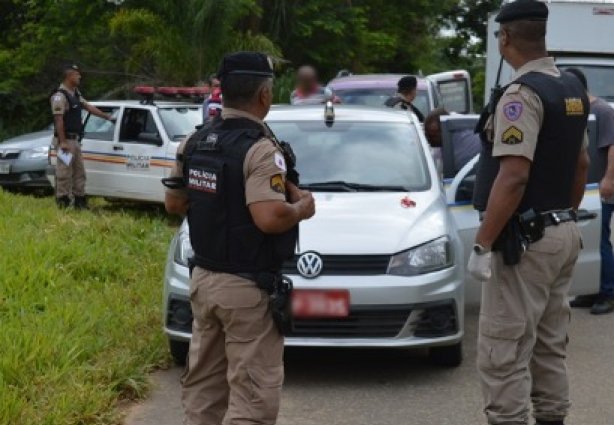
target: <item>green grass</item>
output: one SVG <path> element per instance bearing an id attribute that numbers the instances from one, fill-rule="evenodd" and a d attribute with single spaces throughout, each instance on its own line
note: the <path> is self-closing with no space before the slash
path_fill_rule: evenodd
<path id="1" fill-rule="evenodd" d="M 121 420 L 117 407 L 117 400 L 139 398 L 147 392 L 147 372 L 168 362 L 167 348 L 161 328 L 162 278 L 166 251 L 176 223 L 170 222 L 159 209 L 138 207 L 124 208 L 97 201 L 90 212 L 57 211 L 52 199 L 9 194 L 0 190 L 0 424 L 22 425 L 117 424 Z"/>

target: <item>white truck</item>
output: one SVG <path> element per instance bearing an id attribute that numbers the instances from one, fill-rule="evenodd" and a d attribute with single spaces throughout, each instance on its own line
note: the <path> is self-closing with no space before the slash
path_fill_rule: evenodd
<path id="1" fill-rule="evenodd" d="M 550 55 L 555 58 L 557 66 L 562 69 L 573 67 L 581 69 L 586 75 L 591 94 L 606 99 L 614 108 L 614 0 L 575 1 L 569 0 L 546 0 L 550 12 L 547 29 L 546 44 Z M 491 89 L 495 85 L 500 58 L 497 39 L 493 35 L 500 25 L 495 22 L 496 12 L 489 17 L 488 26 L 485 104 L 487 104 Z M 503 87 L 512 80 L 513 71 L 509 65 L 503 65 L 500 82 Z"/>

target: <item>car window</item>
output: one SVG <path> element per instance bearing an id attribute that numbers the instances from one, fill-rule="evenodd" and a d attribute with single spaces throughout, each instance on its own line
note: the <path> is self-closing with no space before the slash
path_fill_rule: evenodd
<path id="1" fill-rule="evenodd" d="M 84 138 L 98 140 L 113 141 L 115 130 L 115 123 L 109 121 L 91 114 L 86 115 L 84 127 Z M 119 108 L 115 107 L 97 107 L 102 111 L 115 117 Z"/>
<path id="2" fill-rule="evenodd" d="M 396 89 L 386 88 L 363 88 L 359 89 L 348 89 L 334 90 L 334 94 L 341 99 L 343 104 L 354 105 L 361 105 L 373 107 L 384 107 L 387 100 L 396 94 Z M 429 105 L 428 90 L 418 90 L 416 99 L 414 100 L 413 104 L 426 116 L 430 110 Z"/>
<path id="3" fill-rule="evenodd" d="M 469 99 L 470 93 L 467 79 L 455 79 L 453 80 L 443 81 L 438 83 L 439 90 L 441 94 L 444 103 L 443 107 L 450 112 L 466 113 L 469 112 Z"/>
<path id="4" fill-rule="evenodd" d="M 602 98 L 610 102 L 614 102 L 614 67 L 608 66 L 584 65 L 574 65 L 573 68 L 578 68 L 584 73 L 587 79 L 588 85 L 591 95 Z M 561 65 L 559 68 L 566 69 L 571 67 L 566 65 Z"/>
<path id="5" fill-rule="evenodd" d="M 151 144 L 153 140 L 157 138 L 160 139 L 160 133 L 154 120 L 152 113 L 148 109 L 132 108 L 125 108 L 120 131 L 120 141 L 122 142 Z"/>
<path id="6" fill-rule="evenodd" d="M 424 152 L 420 143 L 416 128 L 409 123 L 337 122 L 329 127 L 323 122 L 274 122 L 268 122 L 278 138 L 290 141 L 297 157 L 297 168 L 301 176 L 301 184 L 336 182 L 347 182 L 361 185 L 402 187 L 414 191 L 427 190 L 431 184 Z"/>
<path id="7" fill-rule="evenodd" d="M 159 115 L 168 136 L 171 141 L 179 141 L 195 130 L 195 126 L 202 124 L 202 108 L 198 106 L 185 107 L 159 108 Z"/>

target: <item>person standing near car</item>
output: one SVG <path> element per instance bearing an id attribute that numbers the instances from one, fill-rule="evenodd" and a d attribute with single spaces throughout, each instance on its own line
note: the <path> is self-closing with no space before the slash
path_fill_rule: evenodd
<path id="1" fill-rule="evenodd" d="M 81 79 L 81 73 L 78 65 L 69 65 L 64 68 L 63 81 L 60 86 L 50 99 L 55 128 L 53 144 L 58 154 L 55 171 L 56 183 L 56 202 L 61 209 L 69 206 L 71 202 L 71 195 L 74 199 L 74 208 L 83 209 L 87 208 L 87 202 L 85 194 L 85 185 L 86 177 L 80 143 L 83 131 L 82 114 L 83 109 L 94 115 L 115 123 L 114 118 L 88 103 L 78 90 Z M 67 152 L 71 156 L 64 156 Z"/>
<path id="2" fill-rule="evenodd" d="M 179 148 L 176 166 L 172 172 L 175 186 L 167 189 L 165 203 L 168 212 L 187 215 L 194 254 L 190 290 L 190 297 L 194 317 L 192 335 L 186 369 L 182 379 L 182 397 L 187 425 L 205 425 L 274 424 L 277 418 L 283 379 L 283 338 L 272 316 L 273 305 L 263 287 L 280 277 L 281 264 L 295 253 L 298 223 L 315 215 L 315 206 L 312 193 L 301 190 L 289 180 L 294 172 L 289 153 L 275 139 L 263 122 L 272 104 L 273 71 L 268 57 L 262 53 L 240 52 L 225 56 L 220 66 L 219 75 L 224 95 L 222 114 L 197 131 Z"/>
<path id="3" fill-rule="evenodd" d="M 397 94 L 386 101 L 385 105 L 392 108 L 405 110 L 409 110 L 417 116 L 420 122 L 424 122 L 425 117 L 419 109 L 413 105 L 413 102 L 417 96 L 417 78 L 414 76 L 404 76 L 397 82 Z"/>
<path id="4" fill-rule="evenodd" d="M 502 7 L 496 19 L 501 28 L 496 34 L 501 55 L 515 70 L 515 75 L 500 99 L 491 100 L 496 106 L 494 116 L 490 116 L 483 131 L 483 148 L 477 176 L 474 203 L 482 218 L 468 266 L 469 273 L 483 284 L 479 324 L 477 364 L 485 400 L 485 411 L 489 424 L 529 424 L 529 398 L 533 405 L 533 414 L 538 425 L 562 425 L 570 407 L 566 359 L 567 331 L 570 314 L 568 295 L 573 270 L 581 248 L 581 235 L 576 223 L 576 211 L 583 197 L 589 164 L 586 133 L 589 102 L 585 91 L 577 78 L 556 68 L 553 58 L 548 57 L 545 42 L 548 9 L 545 3 L 535 0 L 517 0 Z"/>
<path id="5" fill-rule="evenodd" d="M 601 177 L 599 188 L 602 201 L 601 232 L 600 250 L 601 258 L 600 289 L 599 293 L 590 295 L 578 296 L 571 303 L 571 307 L 586 308 L 591 308 L 591 313 L 597 315 L 611 313 L 614 309 L 614 255 L 611 240 L 611 222 L 614 211 L 614 109 L 603 99 L 588 94 L 588 85 L 586 77 L 580 69 L 576 68 L 566 69 L 578 78 L 587 91 L 590 102 L 590 111 L 596 118 L 598 140 L 597 144 L 598 152 L 597 168 Z"/>

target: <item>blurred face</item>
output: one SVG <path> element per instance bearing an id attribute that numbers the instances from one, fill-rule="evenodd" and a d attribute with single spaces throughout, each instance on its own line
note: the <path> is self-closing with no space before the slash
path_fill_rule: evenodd
<path id="1" fill-rule="evenodd" d="M 425 125 L 425 134 L 429 143 L 433 147 L 441 147 L 441 132 L 439 123 L 435 120 L 431 120 L 430 122 Z"/>
<path id="2" fill-rule="evenodd" d="M 210 84 L 212 89 L 216 88 L 220 88 L 221 87 L 221 83 L 219 79 L 215 78 L 213 78 Z"/>
<path id="3" fill-rule="evenodd" d="M 72 87 L 77 87 L 80 85 L 81 77 L 81 73 L 75 70 L 69 70 L 66 75 L 65 79 L 65 83 Z"/>
<path id="4" fill-rule="evenodd" d="M 301 89 L 308 90 L 318 84 L 318 80 L 317 75 L 314 69 L 309 67 L 299 69 L 297 76 L 297 84 Z"/>
<path id="5" fill-rule="evenodd" d="M 260 118 L 264 119 L 268 113 L 273 102 L 273 82 L 270 78 L 261 88 L 258 93 L 257 98 L 257 107 L 258 111 L 256 115 Z"/>
<path id="6" fill-rule="evenodd" d="M 509 64 L 509 58 L 510 34 L 509 30 L 502 25 L 499 30 L 495 32 L 495 36 L 498 41 L 498 48 L 501 55 Z"/>

